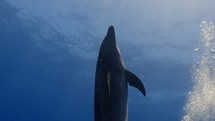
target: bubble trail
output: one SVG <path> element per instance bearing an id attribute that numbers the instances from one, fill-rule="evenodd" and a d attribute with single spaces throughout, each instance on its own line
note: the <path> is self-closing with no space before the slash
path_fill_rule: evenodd
<path id="1" fill-rule="evenodd" d="M 197 52 L 202 51 L 199 56 L 200 57 L 200 61 L 196 61 L 194 65 L 193 66 L 193 74 L 192 76 L 194 84 L 193 90 L 189 92 L 187 104 L 184 107 L 185 112 L 185 116 L 182 119 L 182 121 L 215 121 L 215 30 L 213 22 L 207 22 L 203 21 L 200 27 L 201 27 L 201 35 L 202 39 L 199 41 L 201 42 L 203 46 L 202 50 L 197 49 L 195 50 L 199 50 L 194 52 Z"/>

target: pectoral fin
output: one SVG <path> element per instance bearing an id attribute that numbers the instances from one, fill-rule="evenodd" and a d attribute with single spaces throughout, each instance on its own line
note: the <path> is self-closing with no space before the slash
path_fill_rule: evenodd
<path id="1" fill-rule="evenodd" d="M 130 86 L 136 87 L 139 91 L 141 91 L 144 96 L 146 96 L 146 94 L 144 86 L 140 79 L 134 74 L 127 70 L 125 72 L 125 77 L 127 81 L 128 81 Z"/>

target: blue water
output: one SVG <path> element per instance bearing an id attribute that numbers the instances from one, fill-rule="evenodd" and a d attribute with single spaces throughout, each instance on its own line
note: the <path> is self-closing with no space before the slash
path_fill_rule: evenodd
<path id="1" fill-rule="evenodd" d="M 199 24 L 202 20 L 198 18 L 199 14 L 188 20 L 182 19 L 187 17 L 191 11 L 185 12 L 179 8 L 173 9 L 175 13 L 180 11 L 184 14 L 177 18 L 174 14 L 165 12 L 171 8 L 165 8 L 171 4 L 167 1 L 162 3 L 160 8 L 155 2 L 144 2 L 140 4 L 136 1 L 129 3 L 129 1 L 92 2 L 87 2 L 83 0 L 77 1 L 64 0 L 62 1 L 41 0 L 35 1 L 26 1 L 0 0 L 0 121 L 94 121 L 94 108 L 93 103 L 94 95 L 94 80 L 97 54 L 101 43 L 107 31 L 107 27 L 111 24 L 115 25 L 116 31 L 117 41 L 127 68 L 138 76 L 143 82 L 146 88 L 147 96 L 145 97 L 135 88 L 129 87 L 129 121 L 180 121 L 185 114 L 183 107 L 186 105 L 189 91 L 193 88 L 192 75 L 191 71 L 193 59 L 192 57 L 193 51 L 198 44 L 199 34 Z M 201 17 L 212 20 L 215 16 L 206 16 L 213 15 L 206 11 Z M 179 5 L 183 6 L 183 4 L 174 3 L 173 6 Z M 143 5 L 144 12 L 139 12 Z M 215 7 L 209 6 L 210 10 Z M 146 7 L 154 5 L 156 7 Z"/>

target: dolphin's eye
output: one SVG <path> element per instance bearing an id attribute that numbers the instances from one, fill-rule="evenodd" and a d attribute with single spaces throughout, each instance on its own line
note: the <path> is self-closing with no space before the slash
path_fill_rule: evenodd
<path id="1" fill-rule="evenodd" d="M 102 63 L 102 59 L 101 58 L 99 59 L 100 63 Z"/>

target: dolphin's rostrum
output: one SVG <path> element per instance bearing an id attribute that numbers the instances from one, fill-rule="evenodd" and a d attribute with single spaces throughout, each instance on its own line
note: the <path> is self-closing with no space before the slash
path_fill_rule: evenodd
<path id="1" fill-rule="evenodd" d="M 128 119 L 128 103 L 127 99 L 128 95 L 128 84 L 140 90 L 145 97 L 147 95 L 146 94 L 144 86 L 138 77 L 126 69 L 121 56 L 120 51 L 116 43 L 114 28 L 113 26 L 110 26 L 108 30 L 107 34 L 102 43 L 98 57 L 96 69 L 94 97 L 94 120 L 97 121 L 127 121 Z"/>

